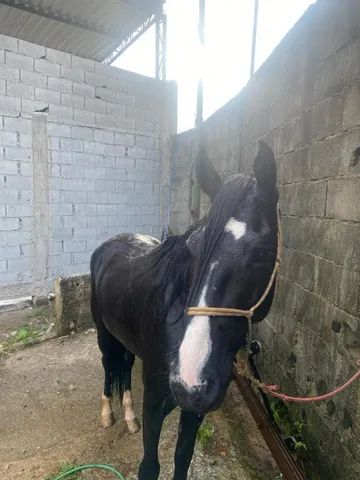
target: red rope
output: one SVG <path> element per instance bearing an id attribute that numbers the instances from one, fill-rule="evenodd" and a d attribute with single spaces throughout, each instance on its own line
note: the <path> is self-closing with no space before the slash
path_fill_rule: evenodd
<path id="1" fill-rule="evenodd" d="M 272 396 L 278 398 L 282 399 L 283 401 L 301 403 L 306 403 L 322 401 L 327 400 L 333 397 L 344 390 L 360 377 L 360 368 L 349 380 L 342 385 L 338 387 L 332 391 L 322 395 L 310 397 L 295 397 L 276 391 L 279 390 L 279 386 L 275 385 L 269 385 L 263 384 L 261 388 L 267 393 Z M 360 360 L 358 360 L 356 364 L 360 367 Z"/>

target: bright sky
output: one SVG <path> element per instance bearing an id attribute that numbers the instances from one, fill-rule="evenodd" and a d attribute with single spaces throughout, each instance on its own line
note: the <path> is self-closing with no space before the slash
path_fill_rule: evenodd
<path id="1" fill-rule="evenodd" d="M 249 78 L 254 0 L 206 0 L 205 48 L 202 62 L 199 59 L 199 53 L 197 32 L 198 24 L 198 0 L 167 0 L 165 7 L 168 18 L 167 78 L 178 82 L 178 130 L 183 131 L 193 127 L 195 118 L 196 90 L 202 63 L 204 83 L 204 118 L 206 118 L 239 92 L 247 84 Z M 316 0 L 259 0 L 259 12 L 255 69 L 259 67 L 267 58 L 279 42 L 306 10 Z M 154 77 L 155 63 L 155 28 L 152 27 L 113 64 L 118 67 Z"/>

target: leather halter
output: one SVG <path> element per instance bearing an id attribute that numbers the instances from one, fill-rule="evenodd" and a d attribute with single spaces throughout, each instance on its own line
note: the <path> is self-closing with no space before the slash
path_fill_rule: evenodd
<path id="1" fill-rule="evenodd" d="M 227 316 L 246 317 L 250 323 L 250 321 L 255 311 L 265 300 L 275 281 L 276 276 L 279 271 L 281 263 L 282 234 L 280 219 L 280 209 L 278 203 L 277 208 L 277 251 L 276 258 L 273 270 L 267 286 L 264 292 L 258 301 L 250 309 L 246 310 L 234 308 L 212 307 L 189 307 L 185 313 L 189 316 Z"/>

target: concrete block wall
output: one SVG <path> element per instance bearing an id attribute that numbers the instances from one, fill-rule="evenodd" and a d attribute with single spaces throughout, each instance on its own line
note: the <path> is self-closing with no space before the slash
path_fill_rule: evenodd
<path id="1" fill-rule="evenodd" d="M 65 53 L 0 35 L 0 298 L 36 293 L 34 289 L 47 289 L 54 277 L 88 272 L 90 254 L 103 240 L 122 232 L 141 232 L 160 236 L 163 222 L 160 204 L 164 180 L 162 172 L 168 162 L 166 151 L 170 134 L 176 132 L 176 90 L 173 83 L 159 81 Z M 34 130 L 34 117 L 45 116 L 42 128 Z M 39 243 L 38 235 L 47 231 L 48 242 Z M 39 260 L 43 264 L 40 272 Z"/>
<path id="2" fill-rule="evenodd" d="M 235 172 L 250 173 L 259 138 L 272 145 L 276 156 L 284 238 L 283 262 L 277 299 L 268 318 L 261 323 L 255 333 L 263 345 L 261 364 L 264 377 L 268 382 L 280 384 L 284 392 L 305 395 L 315 395 L 326 392 L 343 383 L 357 370 L 356 361 L 360 356 L 360 3 L 349 0 L 318 0 L 285 38 L 243 91 L 204 124 L 204 137 L 211 158 L 224 177 Z M 360 479 L 360 383 L 358 382 L 328 402 L 300 407 L 292 411 L 295 419 L 305 424 L 306 442 L 312 454 L 307 479 Z M 178 164 L 173 209 L 173 231 L 182 231 L 191 217 L 182 211 L 188 204 L 190 186 L 188 173 L 191 163 L 192 131 L 177 138 L 176 160 Z"/>

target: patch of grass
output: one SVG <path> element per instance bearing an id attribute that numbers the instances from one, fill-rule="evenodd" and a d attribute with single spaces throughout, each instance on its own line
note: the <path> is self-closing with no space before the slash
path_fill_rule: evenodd
<path id="1" fill-rule="evenodd" d="M 59 469 L 56 474 L 50 475 L 45 478 L 45 480 L 54 480 L 60 475 L 70 471 L 71 470 L 77 466 L 67 463 L 60 463 L 58 469 L 59 467 Z M 80 473 L 75 473 L 69 476 L 68 475 L 67 480 L 81 480 L 82 477 Z"/>
<path id="2" fill-rule="evenodd" d="M 207 450 L 210 446 L 213 440 L 215 432 L 215 428 L 214 427 L 209 421 L 205 421 L 200 427 L 198 431 L 197 437 L 198 441 L 204 450 Z"/>
<path id="3" fill-rule="evenodd" d="M 0 353 L 10 353 L 18 347 L 26 347 L 37 343 L 42 332 L 42 329 L 36 326 L 32 325 L 22 325 L 5 340 L 0 346 Z"/>

